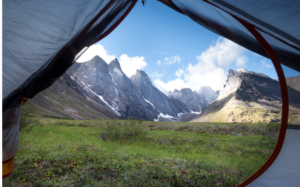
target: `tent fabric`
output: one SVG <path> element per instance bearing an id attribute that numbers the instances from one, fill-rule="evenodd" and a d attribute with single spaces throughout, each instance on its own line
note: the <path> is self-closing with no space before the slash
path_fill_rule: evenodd
<path id="1" fill-rule="evenodd" d="M 299 24 L 294 24 L 299 22 L 299 18 L 300 14 L 299 9 L 300 5 L 300 1 L 294 0 L 284 1 L 280 0 L 264 1 L 253 0 L 249 1 L 227 0 L 208 0 L 217 4 L 221 7 L 221 8 L 242 19 L 254 25 L 258 28 L 264 31 L 285 41 L 296 48 L 300 50 L 300 29 Z"/>
<path id="2" fill-rule="evenodd" d="M 10 159 L 14 156 L 17 149 L 19 138 L 19 121 L 21 114 L 21 109 L 22 107 L 21 102 L 19 105 L 12 108 L 10 110 L 15 112 L 4 113 L 3 115 L 3 119 L 7 118 L 13 119 L 14 123 L 15 124 L 11 124 L 11 121 L 8 122 L 10 122 L 10 126 L 2 130 L 2 161 L 5 161 Z"/>
<path id="3" fill-rule="evenodd" d="M 3 49 L 3 99 L 4 103 L 3 107 L 4 111 L 10 102 L 16 98 L 20 101 L 20 97 L 25 97 L 26 95 L 20 96 L 21 93 L 25 93 L 32 83 L 40 76 L 41 72 L 47 68 L 59 51 L 65 47 L 72 47 L 76 51 L 74 55 L 78 52 L 92 44 L 100 38 L 123 14 L 135 0 L 104 0 L 100 1 L 96 0 L 75 0 L 70 2 L 60 1 L 39 1 L 7 1 L 3 2 L 3 46 L 5 46 Z M 87 31 L 83 36 L 82 33 L 89 23 L 98 13 L 105 10 L 101 16 Z M 104 9 L 109 5 L 108 9 Z"/>
<path id="4" fill-rule="evenodd" d="M 19 121 L 21 113 L 20 98 L 32 96 L 51 85 L 89 46 L 107 35 L 124 16 L 136 2 L 136 0 L 84 0 L 62 1 L 55 0 L 49 1 L 3 1 L 3 111 L 3 161 L 10 160 L 14 155 L 18 145 Z M 300 27 L 298 23 L 300 19 L 300 2 L 291 0 L 283 1 L 276 0 L 272 1 L 265 1 L 251 0 L 247 1 L 229 0 L 159 0 L 177 11 L 188 16 L 202 26 L 252 51 L 262 55 L 268 57 L 264 49 L 252 35 L 236 18 L 240 18 L 255 27 L 273 48 L 281 63 L 300 72 Z M 286 182 L 291 185 L 295 185 L 300 182 L 299 178 L 295 178 L 295 174 L 299 173 L 299 166 L 293 163 L 297 162 L 296 158 L 299 157 L 299 131 L 288 130 L 283 150 L 272 166 L 260 177 L 250 185 L 261 186 Z M 286 171 L 290 176 L 280 175 Z M 287 181 L 283 178 L 288 177 L 291 181 Z"/>
<path id="5" fill-rule="evenodd" d="M 73 37 L 109 2 L 109 0 L 101 1 L 94 0 L 89 2 L 80 0 L 74 1 L 4 1 L 3 4 L 3 86 L 3 98 L 19 86 L 30 76 L 35 72 L 51 57 L 55 54 Z"/>
<path id="6" fill-rule="evenodd" d="M 3 154 L 2 156 L 4 176 L 8 176 L 13 168 L 13 159 L 18 145 L 19 135 L 19 122 L 21 114 L 21 98 L 31 98 L 36 94 L 54 83 L 73 63 L 88 47 L 101 39 L 111 32 L 128 13 L 135 4 L 137 0 L 87 0 L 59 1 L 55 0 L 51 1 L 35 1 L 4 1 L 3 5 L 3 114 L 2 132 L 3 144 Z"/>
<path id="7" fill-rule="evenodd" d="M 278 57 L 280 63 L 285 65 L 295 70 L 300 71 L 299 29 L 300 11 L 299 1 L 297 2 L 290 0 L 283 2 L 278 0 L 263 2 L 255 0 L 244 1 L 228 0 L 205 0 L 201 1 L 195 0 L 159 0 L 163 3 L 177 11 L 186 15 L 199 24 L 212 31 L 254 52 L 269 58 L 263 47 L 254 37 L 245 26 L 244 22 L 264 38 L 271 47 L 275 53 L 274 55 Z M 300 172 L 299 167 L 292 167 L 292 162 L 297 162 L 296 157 L 290 158 L 294 160 L 288 164 L 285 169 L 279 169 L 285 164 L 284 159 L 278 158 L 278 153 L 285 151 L 285 155 L 298 154 L 294 149 L 285 149 L 281 150 L 281 144 L 285 141 L 289 142 L 288 138 L 285 140 L 282 135 L 277 143 L 276 149 L 270 158 L 272 160 L 267 163 L 254 175 L 240 185 L 243 186 L 257 180 L 257 176 L 261 176 L 262 173 L 267 172 L 267 178 L 260 178 L 266 182 L 257 183 L 252 186 L 273 186 L 278 182 L 282 184 L 278 186 L 290 186 L 288 184 L 292 186 L 300 182 L 298 177 Z M 274 169 L 268 167 L 273 164 L 274 159 L 278 165 L 276 178 L 269 173 L 274 173 Z M 279 174 L 290 169 L 294 172 L 289 172 L 289 177 L 290 181 L 284 185 L 286 175 Z M 280 133 L 285 136 L 286 122 L 283 121 Z M 286 87 L 284 82 L 281 86 Z M 285 77 L 281 74 L 281 79 Z M 290 26 L 290 28 L 282 28 Z M 282 156 L 287 158 L 289 156 Z"/>
<path id="8" fill-rule="evenodd" d="M 299 12 L 300 2 L 291 0 L 283 1 L 275 0 L 277 1 L 263 1 L 263 2 L 255 0 L 244 1 L 226 0 L 228 1 L 216 0 L 159 0 L 174 9 L 188 16 L 196 22 L 206 28 L 252 51 L 268 58 L 269 58 L 264 50 L 248 30 L 231 15 L 227 12 L 228 8 L 224 10 L 222 5 L 226 3 L 237 8 L 229 10 L 234 13 L 234 15 L 242 19 L 245 18 L 237 11 L 242 7 L 244 12 L 249 11 L 249 15 L 253 16 L 257 15 L 256 19 L 251 19 L 255 26 L 269 36 L 268 41 L 274 50 L 281 63 L 295 70 L 300 71 L 300 58 L 299 31 L 300 27 L 297 20 L 300 20 L 300 14 Z M 281 30 L 289 25 L 294 25 L 289 29 Z M 278 16 L 274 17 L 275 11 L 276 13 L 281 6 Z M 170 6 L 170 4 L 174 4 L 177 8 Z M 249 10 L 247 9 L 249 5 L 253 5 Z M 262 21 L 258 23 L 254 22 L 256 20 Z M 285 23 L 284 23 L 285 19 L 289 20 Z M 260 13 L 256 13 L 259 9 Z M 269 28 L 277 28 L 272 30 Z M 279 19 L 278 23 L 275 21 Z M 264 17 L 263 21 L 260 20 Z M 258 10 L 254 10 L 258 7 Z M 262 24 L 261 22 L 265 23 L 267 24 Z"/>
<path id="9" fill-rule="evenodd" d="M 300 164 L 299 160 L 300 156 L 300 130 L 287 129 L 285 140 L 281 151 L 277 158 L 267 171 L 266 171 L 259 177 L 254 181 L 247 186 L 252 187 L 268 187 L 266 186 L 280 187 L 284 186 L 295 187 L 299 186 L 300 180 L 299 175 L 300 177 L 300 170 L 299 172 Z"/>

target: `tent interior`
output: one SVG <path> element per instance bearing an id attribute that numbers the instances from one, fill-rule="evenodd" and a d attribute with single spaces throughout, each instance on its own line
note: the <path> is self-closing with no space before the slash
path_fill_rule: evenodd
<path id="1" fill-rule="evenodd" d="M 18 126 L 22 105 L 29 99 L 50 86 L 92 45 L 109 35 L 126 17 L 138 2 L 137 0 L 92 0 L 88 1 L 74 0 L 72 2 L 56 1 L 3 1 L 3 100 L 3 124 L 2 143 L 3 177 L 8 176 L 13 170 L 13 158 L 18 147 L 19 133 Z M 300 72 L 300 1 L 281 1 L 277 0 L 269 1 L 263 1 L 251 0 L 247 1 L 227 0 L 157 0 L 186 17 L 187 16 L 199 25 L 256 53 L 271 59 L 277 71 L 281 88 L 282 100 L 282 117 L 279 137 L 275 148 L 271 156 L 261 168 L 238 186 L 298 186 L 300 169 L 300 163 L 298 159 L 300 155 L 300 129 L 287 126 L 289 106 L 286 81 L 280 64 Z M 146 0 L 141 1 L 147 6 Z"/>

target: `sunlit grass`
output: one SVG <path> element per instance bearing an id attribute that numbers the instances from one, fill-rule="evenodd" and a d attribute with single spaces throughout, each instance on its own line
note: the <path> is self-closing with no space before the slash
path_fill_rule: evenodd
<path id="1" fill-rule="evenodd" d="M 48 186 L 59 185 L 98 186 L 195 186 L 233 186 L 243 181 L 261 167 L 270 155 L 276 143 L 273 138 L 268 138 L 268 124 L 251 124 L 189 123 L 153 122 L 144 121 L 139 124 L 137 122 L 109 120 L 60 120 L 52 118 L 42 118 L 39 125 L 32 127 L 27 127 L 21 131 L 19 145 L 15 159 L 15 169 L 11 176 L 4 180 L 4 186 L 15 186 L 19 184 Z M 121 138 L 107 139 L 103 138 L 103 132 L 112 133 L 114 132 L 104 130 L 111 125 L 115 125 L 119 123 L 125 125 L 118 128 L 126 128 L 127 123 L 137 123 L 143 132 L 142 136 L 132 137 L 132 133 L 128 133 Z M 238 137 L 235 133 L 242 133 L 246 129 L 248 133 Z M 220 127 L 224 130 L 217 131 Z M 250 129 L 254 129 L 252 134 Z"/>

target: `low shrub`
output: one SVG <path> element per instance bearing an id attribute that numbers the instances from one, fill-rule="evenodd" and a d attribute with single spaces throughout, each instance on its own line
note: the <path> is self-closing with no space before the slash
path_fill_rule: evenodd
<path id="1" fill-rule="evenodd" d="M 269 123 L 268 125 L 267 123 L 266 130 L 264 132 L 264 136 L 275 141 L 278 139 L 279 132 L 280 128 L 280 123 Z"/>
<path id="2" fill-rule="evenodd" d="M 126 142 L 124 141 L 130 140 L 139 139 L 143 137 L 147 132 L 143 130 L 142 125 L 141 127 L 142 122 L 141 120 L 139 121 L 135 121 L 131 120 L 131 121 L 122 123 L 119 121 L 111 121 L 106 123 L 104 129 L 100 134 L 100 137 L 105 141 L 121 141 Z"/>
<path id="3" fill-rule="evenodd" d="M 26 128 L 26 131 L 31 131 L 34 126 L 39 126 L 42 124 L 38 121 L 40 120 L 35 119 L 27 112 L 22 112 L 19 122 L 19 131 L 21 131 Z"/>
<path id="4" fill-rule="evenodd" d="M 20 116 L 19 127 L 19 131 L 23 130 L 23 129 L 32 123 L 32 119 L 29 115 L 28 113 L 22 113 L 21 118 Z"/>

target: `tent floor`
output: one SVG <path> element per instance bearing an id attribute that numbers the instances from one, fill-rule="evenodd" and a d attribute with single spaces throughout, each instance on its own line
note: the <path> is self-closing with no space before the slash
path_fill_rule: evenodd
<path id="1" fill-rule="evenodd" d="M 300 156 L 300 130 L 291 129 L 287 129 L 285 140 L 282 149 L 277 158 L 274 162 L 265 173 L 264 173 L 248 186 L 251 187 L 266 187 L 270 186 L 274 187 L 281 186 L 298 187 L 300 183 L 300 164 L 299 160 Z"/>

